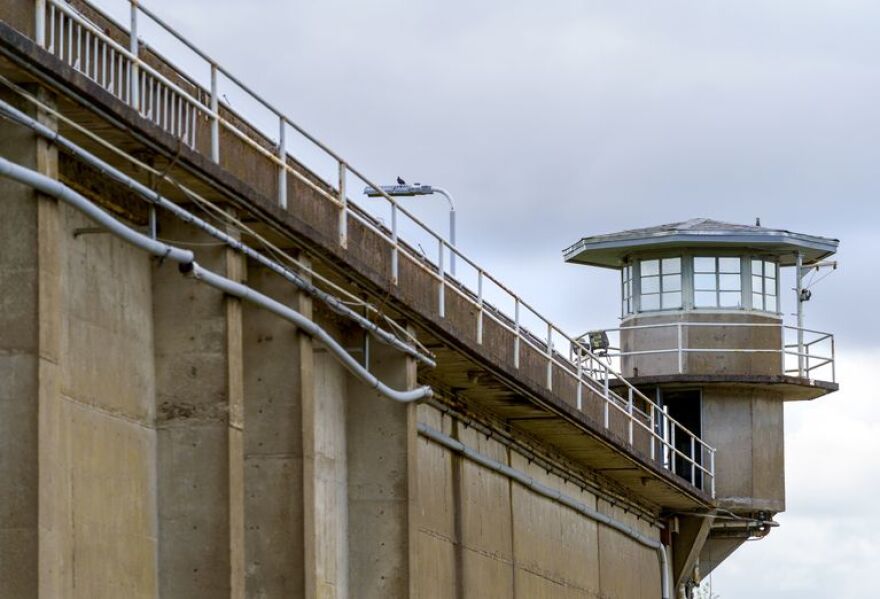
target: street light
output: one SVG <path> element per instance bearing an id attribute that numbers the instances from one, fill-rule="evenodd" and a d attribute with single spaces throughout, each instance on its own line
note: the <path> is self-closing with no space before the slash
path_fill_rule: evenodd
<path id="1" fill-rule="evenodd" d="M 451 195 L 444 189 L 436 186 L 424 185 L 417 183 L 412 185 L 404 184 L 385 186 L 380 187 L 381 191 L 369 186 L 364 189 L 364 194 L 370 197 L 378 197 L 384 194 L 394 197 L 404 197 L 439 194 L 445 197 L 449 205 L 449 241 L 451 248 L 455 249 L 456 243 L 456 222 L 454 201 Z M 453 277 L 456 273 L 455 266 L 455 251 L 450 251 L 450 272 Z"/>

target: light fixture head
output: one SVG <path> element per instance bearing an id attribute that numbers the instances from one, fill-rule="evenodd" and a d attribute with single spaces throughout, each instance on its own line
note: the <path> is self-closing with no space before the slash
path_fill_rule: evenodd
<path id="1" fill-rule="evenodd" d="M 378 197 L 383 195 L 383 193 L 393 197 L 426 195 L 430 195 L 434 193 L 432 186 L 419 184 L 411 185 L 394 185 L 382 186 L 378 189 L 371 186 L 365 187 L 363 193 L 370 197 Z"/>

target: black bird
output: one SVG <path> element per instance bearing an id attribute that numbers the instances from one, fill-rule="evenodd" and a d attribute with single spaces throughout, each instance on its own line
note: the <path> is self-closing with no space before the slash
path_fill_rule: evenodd
<path id="1" fill-rule="evenodd" d="M 398 185 L 406 185 L 406 183 L 399 175 L 396 180 Z"/>

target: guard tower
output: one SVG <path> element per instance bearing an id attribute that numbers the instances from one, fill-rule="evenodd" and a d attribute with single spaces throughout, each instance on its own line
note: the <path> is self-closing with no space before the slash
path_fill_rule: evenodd
<path id="1" fill-rule="evenodd" d="M 618 328 L 595 330 L 580 337 L 586 347 L 614 362 L 624 377 L 663 407 L 653 426 L 677 448 L 663 457 L 668 468 L 685 475 L 684 456 L 692 454 L 686 440 L 677 441 L 663 420 L 670 416 L 717 449 L 716 511 L 707 514 L 682 516 L 682 531 L 692 564 L 678 579 L 698 581 L 749 537 L 766 535 L 785 506 L 784 475 L 783 404 L 788 401 L 813 399 L 839 389 L 835 379 L 833 336 L 803 327 L 803 306 L 812 294 L 806 283 L 816 272 L 836 264 L 825 260 L 837 251 L 838 240 L 763 227 L 728 224 L 707 218 L 584 238 L 564 251 L 565 261 L 621 271 L 621 322 Z M 783 322 L 780 269 L 795 268 L 794 298 L 798 321 L 790 326 Z"/>

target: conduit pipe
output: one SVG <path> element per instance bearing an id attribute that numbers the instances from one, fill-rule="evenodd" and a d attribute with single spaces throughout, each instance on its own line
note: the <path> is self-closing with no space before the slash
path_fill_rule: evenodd
<path id="1" fill-rule="evenodd" d="M 358 362 L 325 330 L 300 313 L 253 289 L 205 269 L 195 262 L 193 252 L 179 248 L 151 238 L 125 225 L 70 188 L 56 180 L 0 157 L 0 175 L 29 186 L 44 194 L 69 204 L 121 239 L 161 259 L 174 261 L 179 264 L 182 272 L 189 273 L 195 278 L 230 295 L 255 304 L 289 321 L 306 333 L 321 342 L 356 376 L 384 396 L 399 402 L 406 403 L 429 398 L 432 394 L 430 387 L 424 386 L 413 390 L 403 391 L 393 389 L 384 384 Z"/>
<path id="2" fill-rule="evenodd" d="M 408 391 L 399 391 L 388 387 L 366 369 L 355 359 L 325 330 L 309 319 L 298 312 L 255 290 L 205 269 L 195 262 L 181 263 L 180 268 L 183 273 L 188 273 L 194 278 L 223 291 L 227 294 L 255 304 L 291 322 L 308 334 L 328 347 L 352 373 L 383 395 L 396 401 L 406 403 L 428 398 L 431 394 L 430 387 L 423 387 Z"/>
<path id="3" fill-rule="evenodd" d="M 382 343 L 392 346 L 432 368 L 436 367 L 436 362 L 344 304 L 340 299 L 318 288 L 305 279 L 289 269 L 258 252 L 227 233 L 205 221 L 89 152 L 65 137 L 4 101 L 0 99 L 0 112 L 16 122 L 29 128 L 39 135 L 63 148 L 72 155 L 95 168 L 101 172 L 142 197 L 149 202 L 167 210 L 185 222 L 196 227 L 280 275 L 301 290 L 324 303 L 333 311 L 352 320 Z"/>
<path id="4" fill-rule="evenodd" d="M 455 439 L 423 423 L 418 423 L 418 430 L 420 434 L 449 449 L 464 456 L 488 469 L 503 475 L 523 485 L 538 494 L 558 502 L 593 520 L 625 535 L 656 552 L 659 560 L 661 577 L 661 599 L 671 599 L 669 588 L 669 566 L 666 548 L 661 542 L 644 534 L 622 522 L 616 520 L 588 506 L 580 501 L 538 481 L 526 473 L 478 452 Z"/>

